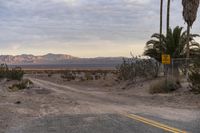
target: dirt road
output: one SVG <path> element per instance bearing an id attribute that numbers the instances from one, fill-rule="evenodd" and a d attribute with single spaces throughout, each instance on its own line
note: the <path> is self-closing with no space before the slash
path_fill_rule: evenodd
<path id="1" fill-rule="evenodd" d="M 196 109 L 193 110 L 165 107 L 158 105 L 153 105 L 145 98 L 141 98 L 137 96 L 133 97 L 128 97 L 107 92 L 96 89 L 92 91 L 78 85 L 62 85 L 39 79 L 31 78 L 36 87 L 32 90 L 23 93 L 23 96 L 19 93 L 17 93 L 12 96 L 14 100 L 18 100 L 20 96 L 23 97 L 22 102 L 21 105 L 17 105 L 9 104 L 13 99 L 8 100 L 7 104 L 0 103 L 0 109 L 5 111 L 5 107 L 8 107 L 7 111 L 8 115 L 5 120 L 9 119 L 10 120 L 4 123 L 8 123 L 0 131 L 3 133 L 51 133 L 83 133 L 81 132 L 90 133 L 98 133 L 102 132 L 107 133 L 116 132 L 114 133 L 133 132 L 156 132 L 173 131 L 173 129 L 160 126 L 160 123 L 170 127 L 174 127 L 181 131 L 198 132 L 200 129 L 200 111 Z M 149 122 L 148 124 L 144 122 L 143 118 L 153 120 L 159 123 L 156 127 L 155 123 Z M 137 116 L 143 117 L 138 119 Z M 3 116 L 0 117 L 3 121 Z M 135 116 L 131 116 L 129 115 L 137 115 Z"/>

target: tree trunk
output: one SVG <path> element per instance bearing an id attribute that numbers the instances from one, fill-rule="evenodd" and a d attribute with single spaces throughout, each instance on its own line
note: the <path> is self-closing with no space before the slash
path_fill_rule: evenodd
<path id="1" fill-rule="evenodd" d="M 163 16 L 163 0 L 161 0 L 160 3 L 160 35 L 162 35 L 162 30 Z M 161 39 L 160 37 L 160 44 L 162 40 Z"/>
<path id="2" fill-rule="evenodd" d="M 160 0 L 160 35 L 162 35 L 163 21 L 163 0 Z M 167 74 L 166 70 L 167 71 L 166 69 L 166 65 L 164 65 L 164 73 L 165 77 Z M 160 36 L 160 45 L 162 45 L 162 39 Z M 162 54 L 164 54 L 166 52 L 163 48 Z"/>
<path id="3" fill-rule="evenodd" d="M 167 37 L 170 23 L 170 4 L 171 0 L 168 0 L 167 5 L 167 17 L 166 30 L 166 37 Z M 165 70 L 164 75 L 166 76 L 168 72 L 168 66 L 166 65 L 164 65 Z M 166 51 L 165 52 L 166 54 Z"/>
<path id="4" fill-rule="evenodd" d="M 170 6 L 171 0 L 168 0 L 167 7 L 167 22 L 166 27 L 167 25 L 166 30 L 166 34 L 168 34 L 169 27 L 170 23 Z"/>
<path id="5" fill-rule="evenodd" d="M 189 46 L 190 40 L 190 27 L 191 26 L 187 25 L 187 53 L 186 58 L 189 59 L 190 57 L 190 50 Z"/>
<path id="6" fill-rule="evenodd" d="M 190 45 L 189 47 L 190 39 L 190 27 L 188 23 L 187 28 L 187 42 L 186 53 L 187 51 L 186 56 L 186 77 L 188 78 L 189 69 L 189 65 L 190 51 Z"/>
<path id="7" fill-rule="evenodd" d="M 173 73 L 172 74 L 174 75 L 172 75 L 175 80 L 179 80 L 180 78 L 179 65 L 180 64 L 174 63 L 173 68 Z"/>

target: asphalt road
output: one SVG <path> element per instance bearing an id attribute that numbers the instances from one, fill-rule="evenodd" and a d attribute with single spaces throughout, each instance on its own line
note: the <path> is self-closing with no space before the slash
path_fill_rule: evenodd
<path id="1" fill-rule="evenodd" d="M 172 131 L 168 131 L 164 129 L 153 126 L 136 120 L 131 119 L 121 115 L 111 114 L 103 114 L 101 115 L 73 115 L 51 116 L 33 120 L 25 123 L 21 123 L 21 125 L 22 126 L 9 129 L 6 133 L 161 133 L 174 132 Z M 154 118 L 150 117 L 150 118 L 172 126 L 177 128 L 179 127 L 184 131 L 195 133 L 199 133 L 200 129 L 200 124 L 199 126 L 200 121 L 195 121 L 192 123 L 183 123 L 181 122 L 164 120 L 160 118 Z"/>
<path id="2" fill-rule="evenodd" d="M 160 128 L 157 128 L 153 126 L 137 121 L 131 119 L 120 115 L 108 114 L 103 114 L 101 115 L 76 115 L 72 116 L 66 115 L 60 116 L 46 117 L 39 119 L 34 120 L 27 123 L 23 123 L 21 127 L 14 128 L 7 132 L 8 133 L 161 133 L 168 132 Z"/>
<path id="3" fill-rule="evenodd" d="M 193 121 L 183 122 L 185 121 L 179 121 L 164 119 L 156 115 L 156 114 L 152 116 L 141 113 L 127 113 L 118 112 L 114 111 L 113 113 L 106 113 L 107 111 L 99 113 L 93 113 L 88 110 L 88 113 L 78 114 L 57 115 L 53 114 L 53 115 L 50 114 L 43 117 L 37 118 L 19 123 L 19 126 L 12 127 L 7 129 L 5 133 L 162 133 L 169 132 L 180 133 L 187 132 L 196 133 L 200 133 L 200 120 L 197 119 Z M 93 98 L 95 102 L 103 101 L 102 104 L 107 100 L 105 99 L 103 100 L 98 97 L 97 96 L 95 100 L 95 95 L 91 94 L 89 96 L 85 96 L 85 92 L 80 91 L 69 87 L 67 93 L 64 89 L 64 87 L 37 80 L 38 81 L 34 81 L 40 85 L 44 85 L 47 86 L 56 92 L 65 95 L 69 94 L 75 99 L 83 100 L 87 100 L 87 102 L 91 102 Z M 114 101 L 109 101 L 109 103 L 116 102 Z M 61 89 L 55 90 L 56 87 Z M 103 110 L 105 109 L 100 108 Z M 90 106 L 90 104 L 87 105 Z"/>

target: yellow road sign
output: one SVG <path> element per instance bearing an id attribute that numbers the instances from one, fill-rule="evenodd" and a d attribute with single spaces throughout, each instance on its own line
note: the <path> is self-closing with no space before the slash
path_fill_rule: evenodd
<path id="1" fill-rule="evenodd" d="M 164 54 L 162 56 L 162 64 L 171 64 L 171 59 L 170 55 Z"/>

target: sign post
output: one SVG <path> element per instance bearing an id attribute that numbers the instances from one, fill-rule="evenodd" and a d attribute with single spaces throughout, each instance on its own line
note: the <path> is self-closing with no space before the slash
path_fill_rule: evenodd
<path id="1" fill-rule="evenodd" d="M 171 58 L 169 54 L 162 54 L 162 64 L 166 65 L 166 66 L 171 64 Z M 168 71 L 167 67 L 164 68 L 167 70 L 166 73 L 166 84 L 168 84 Z"/>

